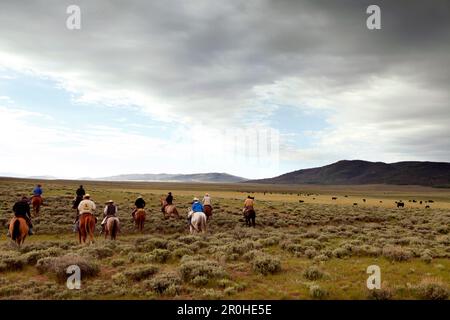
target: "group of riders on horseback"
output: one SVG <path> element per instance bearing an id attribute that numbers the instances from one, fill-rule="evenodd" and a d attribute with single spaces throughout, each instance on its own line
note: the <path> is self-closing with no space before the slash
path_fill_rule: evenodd
<path id="1" fill-rule="evenodd" d="M 74 232 L 79 232 L 80 239 L 85 241 L 88 234 L 93 239 L 93 230 L 98 219 L 94 215 L 96 208 L 96 204 L 86 192 L 81 184 L 76 191 L 76 196 L 73 202 L 72 208 L 76 210 L 77 214 L 74 223 Z M 12 239 L 20 244 L 15 238 L 17 234 L 19 226 L 16 221 L 23 219 L 29 235 L 33 234 L 32 227 L 30 202 L 33 206 L 33 211 L 36 216 L 39 212 L 39 208 L 43 203 L 42 193 L 43 194 L 42 186 L 39 183 L 33 190 L 33 195 L 30 201 L 25 195 L 13 205 L 13 211 L 15 216 L 11 221 L 8 234 Z M 188 213 L 188 222 L 191 233 L 195 232 L 206 231 L 206 222 L 212 215 L 212 201 L 210 196 L 207 192 L 201 202 L 197 197 L 193 198 L 190 209 Z M 105 203 L 104 212 L 104 218 L 101 223 L 102 229 L 100 234 L 105 233 L 105 238 L 109 233 L 115 240 L 115 235 L 119 231 L 118 209 L 113 200 L 110 200 Z M 145 209 L 146 203 L 141 195 L 134 202 L 135 207 L 132 213 L 132 219 L 141 232 L 143 229 L 143 224 L 145 220 Z M 255 226 L 254 197 L 248 196 L 244 203 L 243 213 L 248 226 Z M 173 196 L 170 191 L 166 198 L 161 200 L 161 211 L 167 216 L 172 216 L 179 217 L 177 210 L 173 202 Z M 92 231 L 90 235 L 88 231 L 92 224 Z M 84 218 L 89 216 L 89 220 Z"/>

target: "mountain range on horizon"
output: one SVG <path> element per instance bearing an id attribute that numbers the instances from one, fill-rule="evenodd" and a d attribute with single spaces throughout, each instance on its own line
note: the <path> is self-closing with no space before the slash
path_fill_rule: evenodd
<path id="1" fill-rule="evenodd" d="M 152 181 L 175 182 L 191 182 L 214 183 L 233 183 L 242 182 L 248 179 L 224 173 L 213 172 L 211 173 L 180 174 L 169 174 L 165 173 L 157 174 L 124 174 L 106 177 L 98 178 L 94 180 L 109 181 Z"/>
<path id="2" fill-rule="evenodd" d="M 250 180 L 245 182 L 268 184 L 307 184 L 330 185 L 351 185 L 374 184 L 405 185 L 440 186 L 450 186 L 450 163 L 446 162 L 410 161 L 391 163 L 363 161 L 364 160 L 343 160 L 321 167 L 299 170 L 283 174 L 276 177 L 264 179 Z"/>
<path id="3" fill-rule="evenodd" d="M 306 184 L 329 185 L 352 185 L 375 184 L 402 185 L 443 186 L 450 186 L 450 162 L 410 161 L 398 162 L 394 163 L 374 162 L 359 160 L 342 160 L 325 166 L 298 170 L 286 173 L 276 177 L 260 179 L 248 179 L 230 174 L 217 172 L 188 174 L 124 174 L 98 178 L 84 177 L 75 180 L 114 181 L 168 182 L 215 183 L 245 183 L 268 184 Z M 18 178 L 54 180 L 59 178 L 51 176 L 35 176 L 13 175 Z"/>

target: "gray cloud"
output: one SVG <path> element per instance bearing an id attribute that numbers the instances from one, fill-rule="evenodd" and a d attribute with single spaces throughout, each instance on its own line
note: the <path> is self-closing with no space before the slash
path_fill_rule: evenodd
<path id="1" fill-rule="evenodd" d="M 316 148 L 328 147 L 327 154 L 335 147 L 326 142 L 329 133 L 335 135 L 338 142 L 352 141 L 359 151 L 368 136 L 355 137 L 354 130 L 372 131 L 383 135 L 378 149 L 368 148 L 362 156 L 375 158 L 381 151 L 394 158 L 408 157 L 448 159 L 450 152 L 449 131 L 445 123 L 449 123 L 450 61 L 450 5 L 448 1 L 375 1 L 382 8 L 382 31 L 370 31 L 365 27 L 366 9 L 373 1 L 267 1 L 40 1 L 13 1 L 0 3 L 0 52 L 12 54 L 28 60 L 39 71 L 50 74 L 64 81 L 67 87 L 90 99 L 106 100 L 114 92 L 130 104 L 134 104 L 156 117 L 174 116 L 180 121 L 188 121 L 201 114 L 207 114 L 214 125 L 239 124 L 238 119 L 252 111 L 263 119 L 274 110 L 263 103 L 262 92 L 269 95 L 272 103 L 293 105 L 299 108 L 324 108 L 333 131 L 322 131 L 323 140 Z M 65 28 L 66 6 L 75 2 L 82 8 L 82 31 L 70 31 Z M 348 156 L 358 153 L 349 147 Z M 299 159 L 309 150 L 300 151 Z M 280 90 L 280 83 L 289 88 Z M 336 149 L 336 155 L 345 156 Z"/>

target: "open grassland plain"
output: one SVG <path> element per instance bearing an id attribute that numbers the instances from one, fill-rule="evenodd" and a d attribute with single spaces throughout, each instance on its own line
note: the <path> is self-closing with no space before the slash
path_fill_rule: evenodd
<path id="1" fill-rule="evenodd" d="M 43 182 L 45 203 L 39 216 L 33 219 L 36 234 L 27 238 L 24 245 L 18 250 L 6 236 L 12 205 L 22 194 L 29 195 L 36 180 L 0 179 L 0 299 L 448 299 L 450 278 L 450 190 L 419 187 L 373 186 L 284 186 L 241 184 L 209 184 L 81 182 L 98 206 L 98 218 L 106 200 L 113 199 L 119 207 L 121 231 L 116 241 L 106 240 L 98 235 L 99 222 L 94 245 L 80 245 L 72 230 L 75 213 L 71 207 L 75 191 L 81 181 L 47 181 Z M 213 215 L 205 235 L 189 235 L 186 217 L 189 204 L 194 196 L 200 197 L 208 191 L 213 199 Z M 143 234 L 135 232 L 131 217 L 134 201 L 141 194 L 147 202 L 147 219 Z M 241 208 L 248 193 L 256 197 L 257 228 L 245 228 Z M 158 200 L 171 190 L 182 219 L 164 219 Z M 66 268 L 74 263 L 81 268 L 81 290 L 69 290 L 66 286 Z M 365 283 L 370 275 L 365 272 L 370 265 L 378 265 L 381 270 L 381 289 L 369 291 Z M 396 208 L 395 200 L 405 202 L 405 208 Z"/>

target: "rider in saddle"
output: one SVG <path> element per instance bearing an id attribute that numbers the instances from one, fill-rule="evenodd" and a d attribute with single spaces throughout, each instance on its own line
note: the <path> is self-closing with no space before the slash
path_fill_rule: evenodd
<path id="1" fill-rule="evenodd" d="M 118 209 L 113 200 L 108 200 L 110 201 L 106 202 L 106 205 L 104 209 L 104 218 L 101 224 L 102 228 L 102 229 L 100 233 L 101 235 L 104 231 L 107 220 L 111 217 L 115 217 L 118 211 Z"/>
<path id="2" fill-rule="evenodd" d="M 41 184 L 37 184 L 35 188 L 33 190 L 33 197 L 39 197 L 41 199 L 41 203 L 43 202 L 42 195 L 43 192 Z"/>
<path id="3" fill-rule="evenodd" d="M 167 205 L 172 205 L 173 203 L 173 197 L 171 192 L 169 192 L 167 197 L 166 198 Z"/>
<path id="4" fill-rule="evenodd" d="M 209 206 L 212 210 L 211 199 L 211 198 L 209 194 L 207 192 L 203 198 L 203 206 Z"/>
<path id="5" fill-rule="evenodd" d="M 142 196 L 141 195 L 136 199 L 135 204 L 135 208 L 132 213 L 133 222 L 135 218 L 135 213 L 136 213 L 138 209 L 144 209 L 146 204 L 146 203 Z"/>
<path id="6" fill-rule="evenodd" d="M 24 195 L 20 200 L 15 203 L 13 207 L 13 210 L 15 217 L 20 217 L 25 219 L 29 227 L 29 235 L 32 235 L 33 233 L 32 229 L 33 227 L 31 220 L 30 207 L 28 198 Z M 9 230 L 7 236 L 9 237 L 10 235 Z"/>
<path id="7" fill-rule="evenodd" d="M 188 215 L 188 221 L 190 225 L 191 218 L 193 213 L 196 212 L 203 212 L 204 209 L 202 205 L 197 197 L 194 197 L 193 200 L 191 208 L 191 210 Z"/>
<path id="8" fill-rule="evenodd" d="M 77 209 L 79 204 L 82 200 L 84 195 L 86 194 L 85 191 L 83 187 L 83 185 L 80 185 L 78 189 L 76 191 L 76 198 L 73 204 L 73 209 Z"/>
<path id="9" fill-rule="evenodd" d="M 247 198 L 244 202 L 244 204 L 243 213 L 247 212 L 249 210 L 253 210 L 254 204 L 254 197 L 251 197 L 249 194 Z"/>
<path id="10" fill-rule="evenodd" d="M 96 209 L 96 206 L 94 202 L 90 199 L 90 195 L 86 193 L 83 197 L 83 199 L 78 206 L 78 213 L 75 222 L 75 231 L 77 231 L 79 227 L 79 218 L 82 214 L 87 213 L 91 213 L 93 216 Z M 97 221 L 97 218 L 94 219 Z"/>

